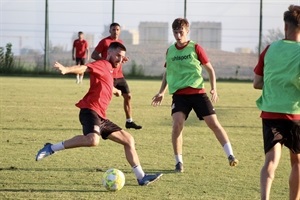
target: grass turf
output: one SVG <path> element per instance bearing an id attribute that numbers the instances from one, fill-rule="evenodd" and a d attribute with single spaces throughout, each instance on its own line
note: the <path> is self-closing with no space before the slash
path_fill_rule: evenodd
<path id="1" fill-rule="evenodd" d="M 59 152 L 50 157 L 38 162 L 35 161 L 35 155 L 45 142 L 51 142 L 55 143 L 69 138 L 81 133 L 81 128 L 78 118 L 78 109 L 73 105 L 87 92 L 89 80 L 85 79 L 82 85 L 75 84 L 75 79 L 65 78 L 40 78 L 0 77 L 1 88 L 0 139 L 0 199 L 123 199 L 179 199 L 229 199 L 233 200 L 248 199 L 260 199 L 259 186 L 259 173 L 264 160 L 259 112 L 255 105 L 255 100 L 260 96 L 260 91 L 254 90 L 251 83 L 231 83 L 223 82 L 217 83 L 218 91 L 220 97 L 219 101 L 215 106 L 219 120 L 229 135 L 236 156 L 240 161 L 239 165 L 234 168 L 230 167 L 222 148 L 204 122 L 197 119 L 193 112 L 185 124 L 183 153 L 185 172 L 181 174 L 173 173 L 175 163 L 171 143 L 171 119 L 170 112 L 171 96 L 166 94 L 162 106 L 154 108 L 150 106 L 152 97 L 156 94 L 160 86 L 160 81 L 148 80 L 128 80 L 132 93 L 133 117 L 135 121 L 144 126 L 142 130 L 127 130 L 134 136 L 138 153 L 144 170 L 150 173 L 161 172 L 165 175 L 158 181 L 146 187 L 139 187 L 130 167 L 126 161 L 122 146 L 109 141 L 101 141 L 99 146 L 92 148 L 79 148 Z M 288 151 L 285 147 L 273 186 L 271 194 L 271 199 L 288 199 L 288 178 L 290 169 Z M 126 179 L 125 187 L 119 192 L 108 192 L 101 184 L 101 178 L 104 172 L 111 167 L 118 168 L 124 172 Z M 123 128 L 125 124 L 125 117 L 122 105 L 123 101 L 121 97 L 114 97 L 108 111 L 108 118 Z M 205 88 L 209 88 L 208 82 Z"/>

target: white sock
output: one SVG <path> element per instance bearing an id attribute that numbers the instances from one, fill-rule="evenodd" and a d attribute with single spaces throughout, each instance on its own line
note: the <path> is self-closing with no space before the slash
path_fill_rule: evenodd
<path id="1" fill-rule="evenodd" d="M 132 118 L 128 118 L 127 120 L 126 118 L 126 122 L 133 122 L 133 119 Z"/>
<path id="2" fill-rule="evenodd" d="M 183 161 L 182 154 L 178 154 L 180 155 L 175 155 L 175 163 L 176 161 L 175 165 L 176 164 L 179 162 L 181 162 L 183 165 Z"/>
<path id="3" fill-rule="evenodd" d="M 132 168 L 135 175 L 138 180 L 141 180 L 145 175 L 145 174 L 141 166 L 139 165 L 136 166 Z"/>
<path id="4" fill-rule="evenodd" d="M 228 158 L 230 155 L 234 156 L 231 144 L 230 142 L 226 142 L 228 143 L 224 144 L 223 148 Z"/>
<path id="5" fill-rule="evenodd" d="M 55 152 L 58 151 L 66 149 L 64 147 L 64 142 L 59 142 L 59 143 L 51 145 L 51 149 Z"/>

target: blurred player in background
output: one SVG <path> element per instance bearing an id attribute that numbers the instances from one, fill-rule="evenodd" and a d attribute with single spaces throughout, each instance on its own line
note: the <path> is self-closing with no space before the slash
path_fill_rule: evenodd
<path id="1" fill-rule="evenodd" d="M 200 120 L 204 120 L 207 125 L 214 133 L 216 137 L 222 146 L 227 156 L 230 166 L 235 166 L 238 164 L 238 160 L 234 156 L 232 148 L 226 132 L 218 121 L 216 114 L 211 102 L 216 102 L 218 98 L 216 84 L 216 79 L 214 69 L 209 61 L 203 48 L 199 45 L 192 41 L 187 39 L 187 36 L 189 32 L 189 23 L 186 19 L 178 18 L 174 20 L 172 25 L 173 33 L 176 43 L 170 46 L 167 51 L 165 66 L 166 70 L 164 74 L 160 90 L 152 99 L 152 105 L 155 106 L 160 105 L 168 85 L 169 93 L 173 95 L 172 108 L 172 117 L 173 121 L 172 132 L 172 141 L 175 158 L 175 172 L 183 172 L 183 163 L 182 152 L 183 138 L 182 134 L 184 123 L 192 109 L 196 112 L 197 116 Z M 204 80 L 202 76 L 202 69 L 202 65 L 208 73 L 211 87 L 210 94 L 212 95 L 211 100 L 208 97 L 204 88 Z M 199 141 L 199 145 L 201 145 L 201 141 Z"/>
<path id="2" fill-rule="evenodd" d="M 256 102 L 258 107 L 261 111 L 265 158 L 265 163 L 261 170 L 260 179 L 261 199 L 266 200 L 270 199 L 270 190 L 275 176 L 275 172 L 279 163 L 283 144 L 290 149 L 290 155 L 291 169 L 289 183 L 289 200 L 300 200 L 300 6 L 291 5 L 283 15 L 284 25 L 285 39 L 274 42 L 265 49 L 261 54 L 257 65 L 254 70 L 255 73 L 253 85 L 255 89 L 262 89 L 262 95 Z"/>
<path id="3" fill-rule="evenodd" d="M 126 80 L 124 77 L 122 69 L 122 65 L 121 65 L 116 68 L 115 68 L 113 73 L 114 81 L 114 87 L 122 91 L 122 95 L 124 100 L 123 103 L 126 119 L 125 127 L 128 128 L 141 129 L 142 127 L 134 122 L 132 116 L 132 112 L 131 99 L 132 97 Z M 96 47 L 91 56 L 94 60 L 101 60 L 106 59 L 107 55 L 107 49 L 111 42 L 119 42 L 123 44 L 123 42 L 119 37 L 121 32 L 121 28 L 119 24 L 117 23 L 112 23 L 110 26 L 110 36 L 107 37 L 101 40 Z M 124 62 L 128 61 L 128 60 L 127 56 L 124 60 Z"/>
<path id="4" fill-rule="evenodd" d="M 78 31 L 78 39 L 74 40 L 73 44 L 72 53 L 72 59 L 76 61 L 76 65 L 84 65 L 88 60 L 89 56 L 88 43 L 84 38 L 84 33 L 80 31 L 79 33 Z M 85 74 L 77 74 L 76 77 L 76 82 L 77 84 L 82 83 L 82 82 L 84 75 Z"/>

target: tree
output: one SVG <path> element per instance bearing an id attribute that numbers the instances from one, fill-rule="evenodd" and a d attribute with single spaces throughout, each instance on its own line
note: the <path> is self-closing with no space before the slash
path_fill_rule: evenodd
<path id="1" fill-rule="evenodd" d="M 7 43 L 6 46 L 6 52 L 2 46 L 0 49 L 0 70 L 1 72 L 8 71 L 12 71 L 14 66 L 14 54 L 12 52 L 12 45 L 11 43 Z"/>
<path id="2" fill-rule="evenodd" d="M 261 50 L 263 50 L 269 45 L 273 42 L 279 40 L 281 40 L 285 38 L 284 33 L 280 30 L 282 29 L 276 28 L 278 29 L 272 29 L 268 30 L 268 33 L 267 34 L 263 36 L 261 46 Z M 256 52 L 258 52 L 258 47 L 257 45 Z"/>

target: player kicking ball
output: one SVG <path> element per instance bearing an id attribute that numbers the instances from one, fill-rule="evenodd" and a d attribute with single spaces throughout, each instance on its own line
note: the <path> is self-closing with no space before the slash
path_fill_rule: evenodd
<path id="1" fill-rule="evenodd" d="M 122 92 L 113 87 L 113 79 L 112 75 L 113 69 L 120 65 L 125 57 L 126 50 L 125 46 L 117 42 L 110 43 L 108 50 L 108 55 L 106 60 L 100 60 L 83 65 L 78 66 L 66 67 L 57 62 L 54 64 L 54 68 L 58 69 L 62 74 L 70 74 L 68 73 L 80 74 L 88 71 L 90 75 L 90 87 L 87 93 L 76 105 L 80 110 L 79 117 L 83 132 L 83 135 L 78 135 L 72 138 L 56 144 L 46 143 L 44 147 L 37 152 L 36 161 L 38 161 L 57 152 L 62 150 L 80 147 L 91 147 L 99 145 L 100 137 L 105 140 L 109 139 L 124 146 L 126 159 L 131 166 L 136 177 L 139 185 L 145 186 L 159 179 L 162 175 L 162 173 L 152 174 L 145 174 L 141 166 L 135 147 L 135 142 L 133 136 L 106 118 L 106 111 L 113 95 L 120 96 Z"/>

